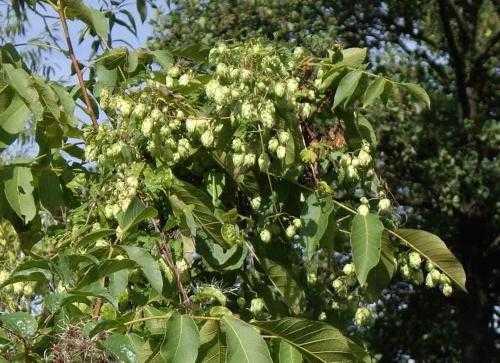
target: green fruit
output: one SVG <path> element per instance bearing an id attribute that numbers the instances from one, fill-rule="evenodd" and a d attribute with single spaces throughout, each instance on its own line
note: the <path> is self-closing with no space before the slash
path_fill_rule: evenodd
<path id="1" fill-rule="evenodd" d="M 240 239 L 239 227 L 236 225 L 232 224 L 224 223 L 221 228 L 221 234 L 224 240 L 227 244 L 230 247 L 241 242 Z"/>
<path id="2" fill-rule="evenodd" d="M 234 315 L 232 313 L 227 307 L 223 306 L 215 306 L 210 309 L 209 314 L 212 317 L 221 318 L 225 316 L 230 316 Z"/>
<path id="3" fill-rule="evenodd" d="M 265 229 L 260 232 L 260 238 L 263 242 L 267 243 L 271 241 L 271 232 L 269 230 Z"/>
<path id="4" fill-rule="evenodd" d="M 289 225 L 286 229 L 285 234 L 286 232 L 286 236 L 290 239 L 294 237 L 296 233 L 296 229 L 295 229 L 294 225 Z"/>

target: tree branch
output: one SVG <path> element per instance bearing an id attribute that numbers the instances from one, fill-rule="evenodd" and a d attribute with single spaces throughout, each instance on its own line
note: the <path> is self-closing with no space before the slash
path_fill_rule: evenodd
<path id="1" fill-rule="evenodd" d="M 456 19 L 459 30 L 464 38 L 463 42 L 463 45 L 467 44 L 467 43 L 472 41 L 471 36 L 470 30 L 468 25 L 465 21 L 456 5 L 453 1 L 454 0 L 444 0 L 447 4 L 448 8 L 451 9 L 455 19 Z"/>
<path id="2" fill-rule="evenodd" d="M 451 24 L 447 4 L 447 0 L 438 0 L 439 10 L 439 15 L 441 19 L 443 30 L 450 52 L 450 56 L 455 75 L 456 87 L 456 92 L 460 107 L 459 118 L 461 119 L 470 117 L 469 98 L 467 92 L 467 82 L 465 72 L 465 67 L 463 55 L 460 51 L 457 45 Z"/>
<path id="3" fill-rule="evenodd" d="M 60 0 L 58 8 L 59 17 L 66 42 L 68 49 L 70 59 L 77 76 L 80 87 L 83 95 L 87 110 L 87 113 L 91 119 L 94 128 L 98 128 L 98 125 L 95 113 L 94 113 L 89 95 L 87 91 L 81 70 L 79 66 L 79 63 L 75 55 L 68 29 L 67 22 L 65 14 L 65 8 L 62 2 Z"/>

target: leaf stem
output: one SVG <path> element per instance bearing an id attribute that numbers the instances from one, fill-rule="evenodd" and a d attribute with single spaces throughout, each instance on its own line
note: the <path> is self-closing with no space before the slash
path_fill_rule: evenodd
<path id="1" fill-rule="evenodd" d="M 123 324 L 126 325 L 132 325 L 141 322 L 153 320 L 168 320 L 173 315 L 170 314 L 166 315 L 162 315 L 145 317 L 132 320 L 125 323 Z M 198 316 L 190 315 L 191 318 L 199 320 L 210 320 L 219 321 L 220 319 L 221 318 L 214 317 L 202 316 Z"/>
<path id="2" fill-rule="evenodd" d="M 220 321 L 221 319 L 222 318 L 215 317 L 201 316 L 197 316 L 191 315 L 190 317 L 194 319 L 203 320 L 207 320 Z"/>
<path id="3" fill-rule="evenodd" d="M 171 317 L 170 313 L 169 315 L 165 315 L 153 316 L 145 317 L 132 320 L 124 323 L 124 325 L 131 325 L 142 322 L 152 320 L 159 320 L 168 319 Z"/>

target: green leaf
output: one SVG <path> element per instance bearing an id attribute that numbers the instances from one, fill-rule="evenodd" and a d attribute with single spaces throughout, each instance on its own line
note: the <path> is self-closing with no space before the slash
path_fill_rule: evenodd
<path id="1" fill-rule="evenodd" d="M 141 21 L 144 22 L 147 16 L 147 5 L 145 0 L 136 0 L 136 4 L 137 10 L 140 16 Z"/>
<path id="2" fill-rule="evenodd" d="M 136 348 L 133 342 L 129 336 L 115 333 L 108 337 L 102 344 L 106 350 L 115 355 L 121 362 L 128 363 L 139 363 L 138 354 Z"/>
<path id="3" fill-rule="evenodd" d="M 353 218 L 351 226 L 351 244 L 353 256 L 353 260 L 360 285 L 364 285 L 366 281 L 369 271 L 378 264 L 380 258 L 381 240 L 384 227 L 377 215 L 371 213 L 365 216 L 358 214 Z"/>
<path id="4" fill-rule="evenodd" d="M 386 80 L 382 77 L 378 77 L 373 81 L 371 82 L 366 91 L 364 97 L 363 103 L 363 107 L 367 107 L 373 103 L 375 99 L 381 95 L 384 89 Z"/>
<path id="5" fill-rule="evenodd" d="M 191 44 L 185 47 L 178 48 L 173 51 L 176 56 L 187 58 L 199 63 L 206 63 L 210 49 L 208 46 L 200 44 Z"/>
<path id="6" fill-rule="evenodd" d="M 339 84 L 334 97 L 334 102 L 333 106 L 334 108 L 352 96 L 357 87 L 362 75 L 361 71 L 356 70 L 348 73 L 342 78 Z"/>
<path id="7" fill-rule="evenodd" d="M 139 58 L 142 51 L 140 50 L 138 51 L 133 51 L 128 54 L 127 61 L 127 72 L 132 73 L 136 70 L 139 64 Z"/>
<path id="8" fill-rule="evenodd" d="M 284 340 L 279 341 L 278 358 L 278 362 L 281 363 L 302 363 L 303 359 L 300 351 L 291 344 L 290 344 Z"/>
<path id="9" fill-rule="evenodd" d="M 60 117 L 60 111 L 58 103 L 58 96 L 50 86 L 42 79 L 38 77 L 34 76 L 33 79 L 33 84 L 38 93 L 40 99 L 44 106 L 46 111 L 52 114 L 57 121 Z"/>
<path id="10" fill-rule="evenodd" d="M 175 313 L 169 320 L 167 324 L 167 330 L 164 344 L 161 346 L 160 354 L 164 362 L 173 363 L 195 363 L 198 353 L 198 349 L 200 341 L 198 329 L 192 318 L 188 315 L 182 315 Z"/>
<path id="11" fill-rule="evenodd" d="M 402 86 L 407 89 L 410 94 L 414 96 L 417 100 L 425 104 L 425 105 L 429 110 L 431 105 L 430 100 L 430 99 L 426 91 L 420 86 L 416 84 L 410 83 L 403 83 Z"/>
<path id="12" fill-rule="evenodd" d="M 225 337 L 221 330 L 219 321 L 212 320 L 208 320 L 201 326 L 200 333 L 200 347 L 197 362 L 202 363 L 226 363 L 227 349 Z"/>
<path id="13" fill-rule="evenodd" d="M 87 234 L 79 240 L 78 244 L 82 247 L 84 247 L 90 244 L 91 243 L 111 235 L 115 234 L 116 231 L 112 229 L 100 229 L 91 232 Z"/>
<path id="14" fill-rule="evenodd" d="M 15 270 L 7 280 L 0 284 L 0 289 L 5 286 L 18 282 L 25 281 L 36 281 L 45 284 L 52 280 L 52 276 L 49 270 L 44 269 L 35 267 L 31 268 L 28 268 L 20 270 Z"/>
<path id="15" fill-rule="evenodd" d="M 54 215 L 58 214 L 64 206 L 65 202 L 64 198 L 64 194 L 62 188 L 59 178 L 55 172 L 50 169 L 42 170 L 34 176 L 38 178 L 38 190 L 37 190 L 40 201 L 40 203 Z"/>
<path id="16" fill-rule="evenodd" d="M 337 329 L 326 323 L 295 318 L 285 318 L 280 320 L 268 321 L 257 321 L 252 323 L 268 334 L 278 337 L 301 352 L 303 356 L 308 358 L 309 361 L 327 363 L 332 362 L 356 362 L 364 360 L 366 356 L 366 352 L 345 336 Z"/>
<path id="17" fill-rule="evenodd" d="M 305 293 L 303 289 L 295 279 L 289 270 L 283 266 L 269 259 L 264 259 L 263 264 L 268 276 L 273 283 L 274 286 L 279 292 L 287 304 L 292 310 L 296 314 L 300 313 L 301 306 L 305 298 Z"/>
<path id="18" fill-rule="evenodd" d="M 88 6 L 81 0 L 72 0 L 65 3 L 66 5 L 66 14 L 69 19 L 77 19 L 82 21 L 88 25 L 105 43 L 107 42 L 109 29 L 109 21 L 106 17 L 104 13 L 100 11 Z"/>
<path id="19" fill-rule="evenodd" d="M 157 50 L 149 52 L 153 55 L 153 56 L 156 61 L 164 70 L 168 70 L 173 63 L 173 59 L 172 55 L 169 51 L 165 50 Z"/>
<path id="20" fill-rule="evenodd" d="M 119 66 L 122 66 L 126 60 L 128 55 L 128 49 L 125 47 L 117 47 L 112 49 L 108 50 L 102 55 L 97 58 L 94 62 L 96 64 L 102 64 L 108 69 L 113 69 Z"/>
<path id="21" fill-rule="evenodd" d="M 37 322 L 33 316 L 25 312 L 14 312 L 16 313 L 6 314 L 0 315 L 0 321 L 4 327 L 18 335 L 22 337 L 29 337 L 34 336 L 38 328 Z"/>
<path id="22" fill-rule="evenodd" d="M 226 250 L 217 244 L 201 239 L 197 242 L 196 251 L 203 257 L 203 261 L 207 264 L 208 270 L 225 271 L 233 271 L 241 268 L 247 255 L 247 250 L 240 245 L 236 245 Z"/>
<path id="23" fill-rule="evenodd" d="M 22 99 L 22 98 L 17 95 L 15 95 L 12 100 L 8 107 L 4 111 L 0 113 L 0 127 L 8 133 L 11 134 L 16 134 L 20 132 L 24 129 L 26 123 L 30 117 L 30 112 L 28 108 Z"/>
<path id="24" fill-rule="evenodd" d="M 381 100 L 384 105 L 388 105 L 387 104 L 390 98 L 393 98 L 395 93 L 396 88 L 394 87 L 393 83 L 389 82 L 387 82 L 381 95 L 380 96 Z"/>
<path id="25" fill-rule="evenodd" d="M 177 179 L 172 188 L 173 195 L 170 196 L 169 199 L 176 215 L 181 218 L 184 217 L 179 213 L 183 213 L 187 206 L 193 206 L 190 213 L 196 226 L 201 229 L 216 243 L 225 248 L 232 247 L 228 246 L 221 234 L 221 228 L 222 222 L 214 215 L 210 197 L 205 193 L 191 184 L 178 180 Z M 177 201 L 176 201 L 173 197 L 177 197 Z M 182 202 L 180 205 L 178 201 Z"/>
<path id="26" fill-rule="evenodd" d="M 134 319 L 136 313 L 130 312 L 123 315 L 116 319 L 103 319 L 96 323 L 92 322 L 88 325 L 91 325 L 91 329 L 89 332 L 89 337 L 93 337 L 98 334 L 104 331 L 114 329 L 122 329 L 126 327 L 124 324 Z"/>
<path id="27" fill-rule="evenodd" d="M 378 299 L 382 290 L 388 286 L 394 274 L 396 267 L 396 260 L 394 256 L 393 248 L 390 244 L 388 233 L 383 232 L 381 242 L 381 254 L 379 263 L 369 272 L 367 280 L 367 289 L 372 299 Z"/>
<path id="28" fill-rule="evenodd" d="M 8 64 L 3 65 L 7 76 L 7 80 L 9 84 L 23 99 L 28 108 L 32 111 L 36 119 L 41 119 L 43 114 L 43 107 L 39 100 L 39 96 L 37 92 L 33 87 L 33 83 L 31 77 L 25 70 L 21 69 L 15 69 L 12 65 Z"/>
<path id="29" fill-rule="evenodd" d="M 101 286 L 97 282 L 83 287 L 78 290 L 72 290 L 70 294 L 77 296 L 88 296 L 99 297 L 104 299 L 110 303 L 118 311 L 118 306 L 117 301 L 115 297 L 111 295 L 107 289 Z"/>
<path id="30" fill-rule="evenodd" d="M 34 189 L 32 184 L 33 182 L 33 177 L 29 168 L 20 166 L 16 166 L 11 170 L 11 174 L 7 176 L 4 182 L 4 190 L 6 198 L 10 205 L 17 215 L 27 223 L 33 219 L 36 215 L 36 208 L 34 198 L 32 194 Z"/>
<path id="31" fill-rule="evenodd" d="M 256 329 L 249 324 L 239 319 L 229 316 L 224 316 L 222 320 L 222 328 L 226 335 L 227 343 L 227 351 L 228 355 L 227 360 L 228 363 L 259 363 L 263 362 L 268 363 L 273 363 L 267 346 L 264 340 L 256 330 Z"/>
<path id="32" fill-rule="evenodd" d="M 361 137 L 362 138 L 368 141 L 373 145 L 377 145 L 377 137 L 374 129 L 370 122 L 363 115 L 357 114 L 356 121 L 356 125 L 358 132 Z"/>
<path id="33" fill-rule="evenodd" d="M 164 335 L 167 329 L 167 324 L 169 319 L 172 314 L 172 311 L 166 311 L 160 310 L 152 306 L 146 306 L 143 310 L 144 317 L 163 317 L 161 318 L 153 319 L 145 321 L 146 328 L 150 334 L 155 335 Z"/>
<path id="34" fill-rule="evenodd" d="M 130 259 L 136 262 L 141 268 L 144 274 L 151 285 L 161 296 L 163 287 L 163 281 L 161 272 L 157 261 L 151 256 L 149 252 L 142 248 L 133 246 L 121 246 L 127 253 Z"/>
<path id="35" fill-rule="evenodd" d="M 307 261 L 311 261 L 315 255 L 319 246 L 321 240 L 329 224 L 329 218 L 334 208 L 334 206 L 331 197 L 321 198 L 315 193 L 311 193 L 306 200 L 306 207 L 301 216 L 304 226 L 302 232 L 306 249 L 305 254 Z"/>
<path id="36" fill-rule="evenodd" d="M 342 51 L 342 64 L 344 65 L 351 66 L 355 66 L 360 65 L 365 61 L 367 53 L 367 49 L 365 48 L 348 48 L 343 50 Z"/>
<path id="37" fill-rule="evenodd" d="M 21 55 L 19 53 L 14 45 L 10 43 L 6 43 L 5 45 L 1 46 L 0 47 L 0 64 L 10 63 L 15 65 L 18 67 L 22 67 L 24 66 Z"/>
<path id="38" fill-rule="evenodd" d="M 92 266 L 86 273 L 77 285 L 77 290 L 96 281 L 105 276 L 116 272 L 125 269 L 130 269 L 135 267 L 135 263 L 130 260 L 122 259 L 123 260 L 115 259 L 107 259 L 96 265 Z"/>
<path id="39" fill-rule="evenodd" d="M 55 293 L 50 293 L 44 296 L 44 306 L 51 314 L 55 314 L 62 306 L 63 305 L 63 301 L 69 296 L 69 294 L 65 292 L 57 293 L 59 292 L 53 292 Z"/>
<path id="40" fill-rule="evenodd" d="M 104 65 L 100 64 L 96 64 L 95 68 L 96 70 L 96 84 L 94 88 L 95 95 L 100 95 L 103 89 L 107 89 L 112 90 L 117 86 L 118 80 L 118 70 L 114 69 L 108 70 Z"/>
<path id="41" fill-rule="evenodd" d="M 109 288 L 111 295 L 115 297 L 119 297 L 126 289 L 128 284 L 129 275 L 129 271 L 125 269 L 110 274 L 109 279 Z"/>
<path id="42" fill-rule="evenodd" d="M 465 283 L 466 279 L 465 271 L 460 263 L 452 253 L 448 249 L 445 243 L 437 236 L 424 230 L 406 229 L 400 229 L 394 232 L 389 232 L 398 238 L 407 245 L 429 260 L 459 286 L 462 290 L 466 291 Z"/>
<path id="43" fill-rule="evenodd" d="M 53 83 L 51 86 L 53 90 L 57 95 L 59 99 L 60 104 L 62 105 L 65 112 L 69 115 L 73 115 L 75 108 L 76 105 L 74 100 L 70 95 L 66 89 L 62 86 L 58 84 Z"/>
<path id="44" fill-rule="evenodd" d="M 121 229 L 122 234 L 125 235 L 132 228 L 140 223 L 144 221 L 152 218 L 156 216 L 157 212 L 154 208 L 150 207 L 146 207 L 136 196 L 130 203 L 126 211 L 122 212 L 117 215 L 117 220 Z"/>
<path id="45" fill-rule="evenodd" d="M 133 333 L 129 333 L 128 335 L 134 347 L 134 349 L 137 355 L 137 360 L 142 363 L 147 361 L 152 352 L 151 349 L 149 342 L 145 340 L 142 336 L 140 336 L 137 334 Z"/>

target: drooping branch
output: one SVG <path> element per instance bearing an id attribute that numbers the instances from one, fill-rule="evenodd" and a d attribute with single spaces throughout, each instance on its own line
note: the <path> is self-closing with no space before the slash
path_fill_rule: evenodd
<path id="1" fill-rule="evenodd" d="M 80 88 L 86 105 L 87 113 L 91 119 L 94 128 L 98 127 L 97 119 L 92 107 L 91 100 L 84 82 L 83 75 L 81 70 L 73 48 L 71 39 L 69 34 L 65 12 L 64 2 L 60 1 L 57 11 L 58 11 L 60 21 L 68 49 L 69 56 L 73 67 L 76 73 Z"/>

